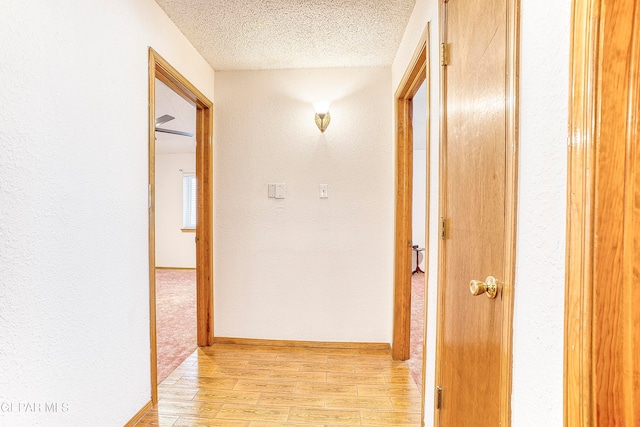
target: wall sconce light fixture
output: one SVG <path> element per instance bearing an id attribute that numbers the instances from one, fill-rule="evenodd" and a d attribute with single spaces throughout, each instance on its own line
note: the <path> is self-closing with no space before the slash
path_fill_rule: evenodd
<path id="1" fill-rule="evenodd" d="M 315 122 L 318 127 L 323 134 L 328 126 L 330 122 L 331 117 L 329 111 L 329 101 L 321 101 L 314 103 L 314 107 L 316 112 L 315 117 Z"/>

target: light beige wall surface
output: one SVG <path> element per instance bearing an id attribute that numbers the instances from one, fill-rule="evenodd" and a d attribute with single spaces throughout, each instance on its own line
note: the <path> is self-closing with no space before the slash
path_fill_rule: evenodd
<path id="1" fill-rule="evenodd" d="M 3 1 L 0 22 L 1 57 L 0 66 L 0 309 L 0 402 L 45 404 L 57 403 L 59 411 L 0 411 L 0 425 L 21 426 L 112 426 L 123 425 L 150 400 L 148 207 L 148 46 L 152 46 L 208 97 L 213 98 L 214 73 L 153 0 L 96 0 L 88 2 L 64 0 Z"/>
<path id="2" fill-rule="evenodd" d="M 183 203 L 183 173 L 195 173 L 195 153 L 169 153 L 156 155 L 156 266 L 163 267 L 196 268 L 195 250 L 195 232 L 182 232 L 183 219 L 182 215 Z"/>
<path id="3" fill-rule="evenodd" d="M 215 335 L 251 338 L 333 341 L 390 342 L 392 310 L 393 218 L 393 165 L 391 100 L 388 96 L 391 70 L 350 68 L 229 72 L 216 72 L 215 181 Z M 323 135 L 315 125 L 312 102 L 323 98 L 331 101 L 331 123 Z M 285 198 L 280 200 L 267 198 L 267 183 L 285 183 Z M 319 184 L 329 184 L 329 199 L 319 199 Z"/>

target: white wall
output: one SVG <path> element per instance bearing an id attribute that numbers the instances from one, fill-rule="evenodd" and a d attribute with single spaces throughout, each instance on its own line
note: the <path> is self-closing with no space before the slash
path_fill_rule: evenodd
<path id="1" fill-rule="evenodd" d="M 392 103 L 389 98 L 390 70 L 350 68 L 232 72 L 216 72 L 215 181 L 215 332 L 217 336 L 301 340 L 390 342 L 392 313 L 393 201 Z M 314 109 L 311 102 L 320 98 L 331 100 L 331 124 L 323 135 L 314 124 Z M 286 199 L 267 199 L 267 183 L 286 183 Z M 329 184 L 329 199 L 319 199 L 319 184 Z"/>
<path id="2" fill-rule="evenodd" d="M 204 93 L 213 99 L 214 73 L 152 0 L 95 0 L 90 2 L 30 0 L 3 2 L 0 17 L 1 62 L 0 69 L 0 257 L 0 403 L 58 403 L 58 413 L 0 411 L 0 424 L 13 426 L 60 425 L 123 425 L 150 399 L 147 175 L 148 71 L 148 45 L 152 46 Z"/>
<path id="3" fill-rule="evenodd" d="M 421 248 L 425 248 L 425 230 L 426 226 L 425 222 L 426 180 L 426 150 L 413 150 L 413 171 L 412 206 L 412 241 L 413 245 L 417 245 Z M 419 266 L 424 272 L 425 263 L 424 252 L 420 252 L 419 261 Z M 412 252 L 412 267 L 415 268 L 415 252 Z"/>
<path id="4" fill-rule="evenodd" d="M 567 113 L 569 46 L 570 0 L 560 2 L 521 0 L 520 130 L 518 232 L 516 271 L 513 366 L 512 422 L 514 426 L 562 425 L 563 312 L 564 304 L 564 267 Z M 437 0 L 418 0 L 392 68 L 392 94 L 397 87 L 427 22 L 431 22 L 431 103 L 432 118 L 430 178 L 431 188 L 427 338 L 427 376 L 425 398 L 425 424 L 433 425 L 433 396 L 435 364 L 435 338 L 437 242 L 438 122 L 438 86 L 439 70 L 438 57 Z"/>
<path id="5" fill-rule="evenodd" d="M 426 181 L 427 167 L 426 147 L 427 115 L 426 82 L 424 82 L 413 97 L 413 118 L 412 122 L 413 136 L 413 176 L 412 199 L 412 239 L 413 245 L 417 245 L 421 248 L 425 248 L 425 232 L 426 224 L 425 220 L 426 214 Z M 420 268 L 425 272 L 425 252 L 420 252 L 419 261 Z M 415 254 L 414 252 L 412 263 L 414 267 L 415 259 Z"/>
<path id="6" fill-rule="evenodd" d="M 512 418 L 513 426 L 563 425 L 563 364 L 565 261 L 568 98 L 571 0 L 521 0 L 521 8 L 520 125 L 518 236 L 516 252 L 516 277 L 514 323 Z M 542 367 L 545 375 L 539 374 Z"/>
<path id="7" fill-rule="evenodd" d="M 174 153 L 160 154 L 156 153 L 156 191 L 155 195 L 156 247 L 156 266 L 163 267 L 196 268 L 196 259 L 195 232 L 182 232 L 183 219 L 182 215 L 183 201 L 183 173 L 195 173 L 195 153 Z"/>

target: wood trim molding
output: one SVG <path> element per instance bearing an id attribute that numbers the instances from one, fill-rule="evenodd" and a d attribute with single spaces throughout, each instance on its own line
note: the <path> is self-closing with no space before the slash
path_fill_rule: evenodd
<path id="1" fill-rule="evenodd" d="M 513 329 L 517 228 L 518 174 L 519 119 L 520 33 L 520 0 L 507 0 L 507 36 L 506 65 L 507 69 L 506 84 L 506 145 L 505 232 L 505 245 L 504 284 L 502 292 L 503 303 L 502 337 L 500 383 L 500 416 L 501 426 L 507 427 L 511 425 L 512 364 L 513 342 Z"/>
<path id="2" fill-rule="evenodd" d="M 410 100 L 404 99 L 396 99 L 396 119 L 398 124 L 396 130 L 396 184 L 395 195 L 396 199 L 395 214 L 394 305 L 393 339 L 392 350 L 392 356 L 394 360 L 407 360 L 410 356 L 410 313 L 411 285 L 410 281 L 412 241 L 411 233 L 412 227 L 411 221 L 412 209 L 412 145 L 412 105 Z"/>
<path id="3" fill-rule="evenodd" d="M 431 113 L 430 100 L 431 96 L 430 77 L 430 26 L 427 22 L 416 49 L 395 93 L 396 155 L 395 182 L 395 234 L 394 257 L 394 316 L 392 346 L 392 359 L 397 360 L 407 360 L 410 356 L 411 306 L 412 211 L 413 173 L 413 131 L 412 127 L 413 111 L 412 99 L 422 84 L 426 81 L 426 157 L 427 173 L 425 178 L 427 192 L 425 200 L 425 247 L 424 258 L 426 264 L 429 258 L 430 192 L 430 157 Z M 424 426 L 424 401 L 426 381 L 426 338 L 428 311 L 428 282 L 429 268 L 425 263 L 424 328 L 422 358 L 421 420 Z"/>
<path id="4" fill-rule="evenodd" d="M 594 178 L 594 125 L 591 121 L 595 114 L 596 42 L 595 36 L 600 3 L 590 1 L 573 1 L 570 77 L 568 168 L 567 211 L 566 285 L 565 294 L 564 414 L 564 426 L 589 426 L 592 412 L 590 397 L 591 381 L 591 323 L 592 317 L 591 300 L 592 276 L 590 271 L 593 263 L 593 236 L 592 225 Z"/>
<path id="5" fill-rule="evenodd" d="M 254 346 L 308 348 L 333 349 L 347 349 L 356 350 L 379 351 L 389 351 L 391 346 L 387 343 L 348 342 L 327 342 L 315 341 L 283 340 L 255 339 L 245 338 L 222 337 L 215 337 L 213 343 L 216 344 L 226 344 L 235 345 Z"/>
<path id="6" fill-rule="evenodd" d="M 213 104 L 205 98 L 198 95 L 199 104 L 196 116 L 196 176 L 198 181 L 197 196 L 197 211 L 196 244 L 197 286 L 197 346 L 210 346 L 213 342 L 214 332 L 213 271 Z"/>
<path id="7" fill-rule="evenodd" d="M 158 270 L 178 270 L 191 271 L 196 270 L 196 268 L 186 267 L 181 267 L 161 266 L 156 266 L 155 269 Z"/>
<path id="8" fill-rule="evenodd" d="M 427 25 L 422 35 L 418 46 L 400 83 L 395 95 L 395 114 L 396 132 L 395 137 L 396 145 L 395 154 L 396 158 L 395 177 L 395 232 L 394 255 L 394 316 L 392 346 L 392 356 L 394 360 L 408 360 L 410 351 L 410 336 L 411 320 L 410 316 L 411 280 L 412 200 L 413 160 L 412 99 L 422 83 L 427 80 L 428 50 L 428 32 L 429 26 Z M 430 111 L 427 111 L 427 147 L 429 147 L 429 119 Z M 428 248 L 425 252 L 425 259 L 428 259 Z M 425 284 L 427 279 L 425 272 Z M 427 83 L 427 93 L 429 88 Z M 429 106 L 427 101 L 427 110 Z"/>
<path id="9" fill-rule="evenodd" d="M 640 150 L 637 145 L 640 134 L 640 5 L 636 2 L 617 2 L 613 0 L 573 1 L 569 105 L 569 122 L 565 320 L 564 426 L 638 425 L 640 421 L 640 361 L 637 356 L 640 349 L 640 291 L 637 285 L 640 268 Z"/>
<path id="10" fill-rule="evenodd" d="M 156 299 L 155 248 L 156 244 L 155 235 L 155 123 L 155 91 L 156 63 L 153 50 L 149 49 L 149 74 L 148 78 L 149 106 L 148 134 L 149 160 L 148 192 L 149 202 L 149 289 L 150 345 L 150 359 L 151 401 L 152 405 L 158 403 L 157 376 L 157 360 Z"/>
<path id="11" fill-rule="evenodd" d="M 213 131 L 213 103 L 153 49 L 149 47 L 149 121 L 148 125 L 149 167 L 149 258 L 150 284 L 149 288 L 151 351 L 151 400 L 153 404 L 157 403 L 157 353 L 156 326 L 155 239 L 155 78 L 166 84 L 179 95 L 196 107 L 196 178 L 198 182 L 196 238 L 197 293 L 197 345 L 208 346 L 213 343 L 213 201 L 213 175 L 212 171 L 213 153 L 212 141 Z"/>
<path id="12" fill-rule="evenodd" d="M 426 125 L 426 144 L 425 149 L 427 170 L 425 187 L 427 191 L 425 198 L 425 246 L 424 257 L 425 261 L 424 284 L 424 308 L 423 331 L 422 359 L 421 414 L 421 426 L 424 427 L 425 407 L 425 394 L 427 379 L 426 369 L 427 353 L 427 341 L 428 309 L 429 270 L 428 263 L 430 251 L 429 246 L 430 239 L 431 197 L 431 124 L 431 84 L 430 61 L 430 25 L 428 22 L 423 35 L 424 42 L 426 94 L 426 112 L 427 116 Z"/>
<path id="13" fill-rule="evenodd" d="M 136 425 L 146 414 L 148 411 L 152 409 L 153 405 L 154 404 L 150 401 L 149 401 L 123 426 L 126 427 L 132 427 Z"/>
<path id="14" fill-rule="evenodd" d="M 447 111 L 447 99 L 446 94 L 448 89 L 446 72 L 440 63 L 439 72 L 439 82 L 440 86 L 439 97 L 439 125 L 438 194 L 438 209 L 441 225 L 445 225 L 444 220 L 447 209 L 447 203 L 446 192 L 448 187 L 446 178 L 447 164 L 445 160 L 447 156 L 447 146 L 446 142 L 448 137 L 447 126 L 447 116 L 442 112 Z M 443 322 L 445 295 L 443 291 L 446 280 L 446 276 L 444 267 L 446 258 L 446 246 L 444 241 L 441 237 L 438 241 L 437 294 L 436 308 L 437 306 L 436 322 L 435 385 L 442 384 L 442 377 L 440 368 L 441 358 L 443 351 Z M 447 42 L 446 2 L 442 1 L 439 5 L 438 13 L 439 25 L 438 46 Z M 433 404 L 434 411 L 433 426 L 441 426 L 437 407 L 438 398 L 435 392 Z"/>

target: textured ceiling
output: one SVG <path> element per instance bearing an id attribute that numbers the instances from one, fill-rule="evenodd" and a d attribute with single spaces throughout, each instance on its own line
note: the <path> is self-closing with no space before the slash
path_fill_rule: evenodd
<path id="1" fill-rule="evenodd" d="M 172 20 L 215 70 L 239 70 L 344 67 L 383 67 L 391 65 L 416 0 L 156 0 Z"/>

